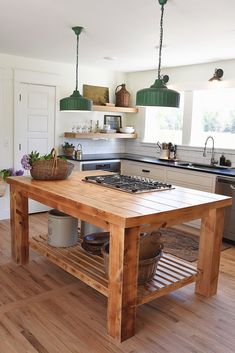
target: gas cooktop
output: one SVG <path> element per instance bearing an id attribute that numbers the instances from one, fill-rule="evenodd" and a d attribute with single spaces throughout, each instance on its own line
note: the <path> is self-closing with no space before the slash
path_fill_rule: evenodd
<path id="1" fill-rule="evenodd" d="M 143 177 L 122 175 L 116 174 L 110 175 L 87 176 L 82 180 L 84 181 L 111 188 L 122 191 L 130 193 L 140 193 L 145 192 L 160 191 L 172 189 L 172 185 L 164 183 L 151 179 Z"/>

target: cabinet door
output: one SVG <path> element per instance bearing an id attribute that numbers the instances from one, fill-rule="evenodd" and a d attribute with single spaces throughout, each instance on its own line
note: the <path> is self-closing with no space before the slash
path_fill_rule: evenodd
<path id="1" fill-rule="evenodd" d="M 188 188 L 196 189 L 198 190 L 210 192 L 214 192 L 215 184 L 215 176 L 211 174 L 205 173 L 196 172 L 185 170 L 184 169 L 178 170 L 171 168 L 167 168 L 166 173 L 166 179 L 168 183 Z"/>
<path id="2" fill-rule="evenodd" d="M 216 176 L 206 173 L 195 172 L 181 169 L 182 170 L 167 168 L 166 173 L 166 178 L 167 182 L 171 184 L 193 189 L 209 192 L 214 192 L 215 188 L 215 182 Z M 201 220 L 195 220 L 185 224 L 195 228 L 200 228 L 201 226 Z"/>
<path id="3" fill-rule="evenodd" d="M 127 161 L 122 161 L 121 167 L 122 173 L 123 174 L 131 175 L 140 176 L 148 178 L 155 179 L 159 181 L 165 181 L 165 168 L 163 167 L 150 164 L 146 163 Z"/>

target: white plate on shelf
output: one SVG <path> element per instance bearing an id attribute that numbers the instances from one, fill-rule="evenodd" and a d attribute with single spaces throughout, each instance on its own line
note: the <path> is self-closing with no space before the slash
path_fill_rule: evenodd
<path id="1" fill-rule="evenodd" d="M 124 128 L 120 128 L 120 132 L 123 133 L 128 133 L 129 134 L 134 133 L 135 129 L 132 127 L 122 127 Z"/>

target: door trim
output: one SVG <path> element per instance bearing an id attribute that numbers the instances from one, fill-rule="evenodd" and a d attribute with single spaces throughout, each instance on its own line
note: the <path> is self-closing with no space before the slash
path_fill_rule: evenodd
<path id="1" fill-rule="evenodd" d="M 14 72 L 14 82 L 26 83 L 31 84 L 39 84 L 43 85 L 54 86 L 56 87 L 61 85 L 61 76 L 57 74 L 48 73 L 31 71 L 32 70 L 27 70 L 15 69 Z"/>

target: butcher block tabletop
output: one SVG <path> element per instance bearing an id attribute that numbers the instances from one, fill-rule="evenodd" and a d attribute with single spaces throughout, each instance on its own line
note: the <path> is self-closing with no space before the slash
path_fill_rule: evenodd
<path id="1" fill-rule="evenodd" d="M 75 207 L 81 212 L 93 214 L 98 218 L 123 226 L 127 228 L 139 225 L 153 221 L 153 217 L 157 215 L 159 220 L 164 219 L 166 212 L 170 212 L 172 215 L 185 216 L 193 210 L 200 209 L 202 211 L 213 208 L 219 208 L 231 205 L 231 199 L 225 196 L 209 193 L 202 191 L 175 186 L 170 190 L 146 192 L 137 194 L 131 194 L 88 183 L 82 180 L 86 176 L 91 175 L 110 174 L 109 172 L 93 171 L 86 171 L 82 172 L 74 172 L 67 180 L 47 181 L 34 180 L 30 177 L 12 177 L 7 179 L 8 183 L 18 186 L 24 186 L 24 192 L 27 196 L 43 203 L 43 199 L 48 199 L 52 196 L 65 205 Z"/>

